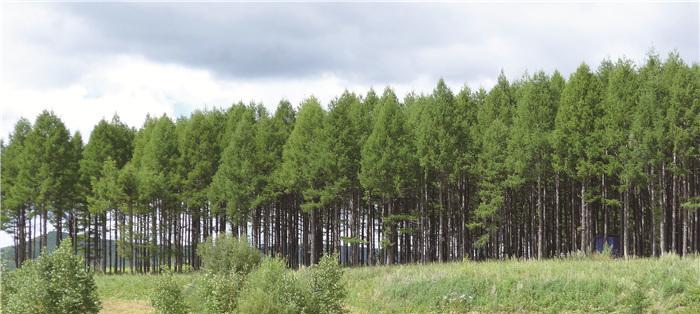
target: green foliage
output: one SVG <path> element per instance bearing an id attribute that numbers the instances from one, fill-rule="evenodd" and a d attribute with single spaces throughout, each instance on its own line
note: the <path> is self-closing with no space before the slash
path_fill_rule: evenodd
<path id="1" fill-rule="evenodd" d="M 98 177 L 92 177 L 92 192 L 88 198 L 88 204 L 89 208 L 92 213 L 101 213 L 116 208 L 123 197 L 121 187 L 118 181 L 119 177 L 119 173 L 115 162 L 108 156 Z"/>
<path id="2" fill-rule="evenodd" d="M 647 299 L 645 290 L 639 282 L 636 282 L 634 287 L 629 295 L 626 297 L 625 302 L 628 307 L 629 313 L 638 314 L 645 313 L 647 308 L 650 306 L 650 301 Z"/>
<path id="3" fill-rule="evenodd" d="M 534 76 L 526 78 L 519 90 L 517 101 L 509 143 L 509 151 L 508 160 L 514 175 L 521 176 L 530 182 L 534 182 L 545 174 L 549 167 L 549 139 L 554 127 L 554 118 L 558 101 L 553 92 L 549 77 L 543 72 L 537 72 Z"/>
<path id="4" fill-rule="evenodd" d="M 326 113 L 316 98 L 312 97 L 307 99 L 301 104 L 294 127 L 284 147 L 283 156 L 283 162 L 279 173 L 281 185 L 288 191 L 299 191 L 303 196 L 304 202 L 301 207 L 307 211 L 312 211 L 326 204 L 330 199 L 326 189 L 331 175 L 330 168 L 333 158 L 330 152 L 328 134 L 324 127 L 326 120 Z"/>
<path id="5" fill-rule="evenodd" d="M 214 272 L 205 267 L 205 271 L 197 281 L 197 301 L 191 308 L 197 311 L 207 313 L 327 313 L 339 313 L 343 311 L 343 301 L 347 292 L 342 270 L 337 262 L 337 255 L 329 255 L 323 257 L 318 265 L 296 272 L 287 269 L 285 260 L 266 258 L 248 274 L 232 272 Z"/>
<path id="6" fill-rule="evenodd" d="M 156 309 L 158 313 L 167 314 L 184 314 L 188 312 L 186 304 L 185 304 L 181 288 L 173 279 L 172 274 L 164 274 L 158 277 L 155 290 L 150 298 L 152 306 Z"/>
<path id="7" fill-rule="evenodd" d="M 211 313 L 233 313 L 236 309 L 239 295 L 249 273 L 257 268 L 261 261 L 261 255 L 258 250 L 250 246 L 246 240 L 236 238 L 225 234 L 221 234 L 215 238 L 211 237 L 198 248 L 198 254 L 202 260 L 204 270 L 197 283 L 197 297 L 199 301 L 195 306 L 200 312 Z"/>
<path id="8" fill-rule="evenodd" d="M 171 119 L 164 115 L 164 116 L 147 123 L 143 131 L 143 145 L 134 154 L 134 158 L 139 161 L 138 174 L 139 191 L 142 198 L 145 202 L 150 202 L 154 201 L 165 202 L 173 200 L 176 187 L 179 183 L 177 172 L 177 162 L 179 153 L 177 149 L 177 139 L 175 131 L 175 125 Z M 138 159 L 136 156 L 138 152 Z"/>
<path id="9" fill-rule="evenodd" d="M 404 221 L 409 222 L 417 222 L 419 218 L 415 215 L 411 214 L 391 214 L 393 215 L 388 215 L 383 218 L 383 223 L 386 225 Z"/>
<path id="10" fill-rule="evenodd" d="M 208 271 L 217 274 L 226 274 L 233 273 L 244 276 L 251 272 L 261 261 L 261 255 L 258 250 L 250 246 L 245 239 L 239 239 L 225 234 L 221 234 L 215 237 L 209 237 L 206 242 L 199 247 L 197 254 L 201 257 L 203 268 Z"/>
<path id="11" fill-rule="evenodd" d="M 50 254 L 42 254 L 38 259 L 25 262 L 21 268 L 11 273 L 2 273 L 2 310 L 11 313 L 98 313 L 101 306 L 92 272 L 84 270 L 82 257 L 73 255 L 70 240 L 64 240 L 58 249 Z"/>
<path id="12" fill-rule="evenodd" d="M 414 149 L 411 143 L 403 111 L 393 91 L 387 88 L 375 110 L 376 115 L 373 129 L 362 149 L 360 180 L 362 186 L 372 193 L 392 198 L 404 195 L 416 180 L 415 164 L 416 164 Z"/>
<path id="13" fill-rule="evenodd" d="M 700 197 L 689 197 L 685 202 L 681 203 L 681 207 L 689 210 L 691 213 L 697 211 L 700 207 Z"/>
<path id="14" fill-rule="evenodd" d="M 515 106 L 515 100 L 513 94 L 513 88 L 506 79 L 505 75 L 501 73 L 497 84 L 486 96 L 483 103 L 479 108 L 477 115 L 477 125 L 476 136 L 479 140 L 479 152 L 477 156 L 479 183 L 479 202 L 474 213 L 474 220 L 470 227 L 478 232 L 485 232 L 475 244 L 479 247 L 484 245 L 497 224 L 498 213 L 502 208 L 504 200 L 505 181 L 507 174 L 506 162 L 507 150 L 503 149 L 508 143 L 509 129 L 511 125 L 511 114 Z"/>
<path id="15" fill-rule="evenodd" d="M 246 276 L 235 273 L 217 273 L 205 270 L 197 281 L 197 298 L 198 302 L 193 306 L 199 306 L 199 312 L 215 314 L 222 313 L 234 313 L 237 306 L 238 298 L 245 281 Z"/>
<path id="16" fill-rule="evenodd" d="M 346 302 L 347 306 L 357 312 L 380 313 L 401 313 L 544 312 L 551 313 L 574 312 L 627 312 L 638 308 L 645 312 L 685 312 L 694 313 L 700 310 L 700 303 L 692 302 L 700 286 L 697 279 L 700 274 L 697 257 L 681 258 L 675 257 L 662 259 L 604 260 L 586 258 L 579 260 L 557 259 L 541 261 L 515 260 L 414 265 L 353 268 L 346 271 L 349 293 Z"/>
<path id="17" fill-rule="evenodd" d="M 223 152 L 219 169 L 214 178 L 216 189 L 213 193 L 222 194 L 218 197 L 225 201 L 227 213 L 235 223 L 242 224 L 247 220 L 248 210 L 253 207 L 254 197 L 258 192 L 258 183 L 266 173 L 261 170 L 259 164 L 261 160 L 256 152 L 256 145 L 254 141 L 256 134 L 256 114 L 253 107 L 249 107 L 242 114 L 234 131 L 230 135 L 229 141 Z"/>
<path id="18" fill-rule="evenodd" d="M 419 157 L 420 165 L 424 168 L 436 172 L 443 181 L 456 170 L 454 161 L 458 159 L 459 150 L 457 146 L 463 131 L 459 122 L 460 117 L 455 97 L 441 78 L 430 97 L 420 97 L 417 103 L 419 113 L 417 119 L 415 135 L 416 141 L 416 152 Z"/>
<path id="19" fill-rule="evenodd" d="M 108 157 L 114 160 L 117 167 L 121 168 L 131 159 L 133 151 L 133 143 L 135 132 L 125 124 L 121 122 L 118 116 L 114 116 L 111 121 L 101 120 L 90 133 L 90 137 L 87 144 L 84 149 L 83 158 L 80 162 L 81 166 L 81 171 L 88 181 L 93 177 L 99 177 L 104 162 Z"/>
<path id="20" fill-rule="evenodd" d="M 183 190 L 181 194 L 182 200 L 191 208 L 203 208 L 207 202 L 208 190 L 214 175 L 218 169 L 221 152 L 221 139 L 225 125 L 225 118 L 223 113 L 217 109 L 212 111 L 194 111 L 189 119 L 177 121 L 178 133 L 178 149 L 180 153 L 179 165 L 181 169 L 182 183 Z"/>
<path id="21" fill-rule="evenodd" d="M 346 309 L 361 313 L 392 313 L 539 312 L 555 313 L 570 312 L 628 312 L 633 304 L 631 296 L 637 289 L 643 293 L 647 312 L 673 312 L 696 313 L 700 308 L 700 284 L 697 280 L 700 270 L 697 266 L 699 255 L 691 255 L 681 258 L 676 255 L 666 254 L 659 258 L 651 258 L 599 260 L 585 256 L 578 260 L 570 259 L 554 259 L 538 261 L 513 259 L 502 261 L 494 261 L 451 263 L 435 263 L 415 265 L 365 267 L 344 268 L 343 278 L 348 292 L 343 302 Z M 96 280 L 101 296 L 106 299 L 147 300 L 154 289 L 154 275 L 97 275 Z M 295 272 L 290 270 L 283 271 L 281 267 L 279 273 L 296 274 L 298 286 L 295 290 L 304 291 L 302 301 L 297 302 L 299 311 L 306 310 L 309 288 L 307 271 L 313 268 L 303 268 Z M 195 281 L 199 290 L 199 273 L 173 274 L 174 279 L 182 286 Z M 190 300 L 185 289 L 185 298 L 194 313 L 206 313 L 200 306 L 199 292 Z"/>
<path id="22" fill-rule="evenodd" d="M 366 244 L 369 242 L 355 237 L 340 237 L 341 241 L 344 241 L 342 242 L 349 245 L 356 244 Z"/>
<path id="23" fill-rule="evenodd" d="M 255 271 L 250 274 L 244 288 L 241 292 L 238 304 L 238 312 L 243 313 L 259 313 L 263 314 L 290 313 L 302 313 L 304 309 L 304 293 L 300 287 L 298 279 L 286 267 L 286 263 L 280 259 L 266 258 Z"/>
<path id="24" fill-rule="evenodd" d="M 602 95 L 600 83 L 586 64 L 582 64 L 570 77 L 562 93 L 560 104 L 555 120 L 555 129 L 553 138 L 555 151 L 554 158 L 555 169 L 579 178 L 586 178 L 595 172 L 593 159 L 600 155 L 600 140 L 594 136 L 594 129 L 596 125 L 596 119 L 602 115 L 600 106 Z"/>
<path id="25" fill-rule="evenodd" d="M 0 229 L 5 230 L 12 230 L 11 226 L 17 217 L 17 210 L 21 208 L 24 204 L 28 203 L 31 196 L 30 186 L 27 185 L 28 181 L 32 177 L 27 175 L 28 169 L 26 168 L 25 157 L 25 142 L 27 137 L 31 130 L 31 123 L 25 119 L 20 119 L 15 125 L 14 131 L 9 136 L 9 144 L 2 142 L 1 167 L 0 179 L 2 186 L 0 193 L 2 197 L 2 208 L 0 208 Z"/>
<path id="26" fill-rule="evenodd" d="M 343 302 L 347 294 L 347 285 L 344 280 L 343 275 L 343 271 L 338 263 L 338 255 L 326 255 L 321 258 L 320 262 L 304 272 L 304 275 L 310 286 L 310 295 L 308 295 L 306 307 L 304 313 L 343 313 Z"/>

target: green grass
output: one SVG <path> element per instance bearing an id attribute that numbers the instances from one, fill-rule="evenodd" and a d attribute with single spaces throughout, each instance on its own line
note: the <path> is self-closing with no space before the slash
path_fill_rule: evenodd
<path id="1" fill-rule="evenodd" d="M 681 258 L 674 256 L 650 259 L 612 260 L 601 258 L 548 260 L 544 261 L 521 261 L 517 260 L 418 265 L 383 266 L 345 269 L 349 293 L 346 301 L 347 310 L 354 313 L 368 313 L 499 312 L 617 312 L 621 313 L 660 312 L 700 313 L 700 256 Z M 101 298 L 107 299 L 136 300 L 147 300 L 155 281 L 152 275 L 100 275 L 96 279 Z M 185 298 L 192 302 L 196 274 L 182 274 L 174 277 L 185 289 Z"/>
<path id="2" fill-rule="evenodd" d="M 132 275 L 128 274 L 112 275 L 105 275 L 97 274 L 95 278 L 99 294 L 102 299 L 131 300 L 148 300 L 151 293 L 156 286 L 158 275 Z M 188 287 L 193 284 L 196 276 L 193 272 L 186 274 L 174 274 L 174 279 L 179 283 L 181 287 Z"/>

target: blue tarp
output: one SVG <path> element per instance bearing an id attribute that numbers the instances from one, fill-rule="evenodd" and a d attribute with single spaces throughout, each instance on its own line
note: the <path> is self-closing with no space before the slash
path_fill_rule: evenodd
<path id="1" fill-rule="evenodd" d="M 612 254 L 615 255 L 619 255 L 619 240 L 618 236 L 614 235 L 608 235 L 606 240 L 603 235 L 597 235 L 595 238 L 595 251 L 598 252 L 602 252 L 604 248 L 605 243 L 607 242 L 608 246 L 612 249 Z"/>

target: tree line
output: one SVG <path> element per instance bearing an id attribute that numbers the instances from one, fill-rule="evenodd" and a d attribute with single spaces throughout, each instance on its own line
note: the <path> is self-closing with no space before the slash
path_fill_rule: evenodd
<path id="1" fill-rule="evenodd" d="M 207 238 L 223 232 L 246 238 L 264 254 L 284 257 L 292 268 L 317 263 L 322 255 L 338 252 L 344 265 L 363 265 L 444 261 L 463 259 L 544 258 L 595 250 L 596 242 L 613 240 L 613 248 L 624 256 L 656 256 L 668 252 L 686 255 L 700 250 L 700 65 L 687 65 L 675 52 L 664 59 L 652 53 L 639 66 L 628 59 L 604 60 L 595 70 L 583 63 L 566 80 L 559 72 L 526 74 L 510 83 L 502 72 L 493 88 L 473 90 L 466 86 L 454 94 L 441 79 L 430 95 L 411 93 L 400 101 L 391 88 L 360 95 L 347 91 L 324 106 L 311 96 L 296 108 L 283 99 L 272 114 L 261 104 L 237 103 L 226 109 L 199 110 L 174 121 L 167 116 L 147 117 L 143 127 L 134 130 L 116 117 L 96 124 L 85 145 L 79 132 L 71 133 L 53 112 L 42 112 L 33 123 L 20 119 L 6 142 L 2 143 L 2 229 L 14 235 L 16 265 L 36 256 L 37 248 L 45 248 L 50 223 L 61 242 L 64 232 L 72 239 L 73 251 L 84 255 L 87 267 L 114 272 L 150 272 L 166 267 L 180 271 L 201 266 L 196 248 Z"/>

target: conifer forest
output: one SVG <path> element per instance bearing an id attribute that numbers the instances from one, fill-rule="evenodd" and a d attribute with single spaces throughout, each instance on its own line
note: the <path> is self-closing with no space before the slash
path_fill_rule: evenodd
<path id="1" fill-rule="evenodd" d="M 170 116 L 148 117 L 138 130 L 120 121 L 118 115 L 98 122 L 87 139 L 48 110 L 31 120 L 19 119 L 8 139 L 2 143 L 2 167 L 0 227 L 14 237 L 14 265 L 37 257 L 40 250 L 70 237 L 73 252 L 83 256 L 85 267 L 104 272 L 156 272 L 165 267 L 177 272 L 201 267 L 197 249 L 208 238 L 225 232 L 245 239 L 264 254 L 285 259 L 289 267 L 317 264 L 322 256 L 337 253 L 341 264 L 351 266 L 516 258 L 542 259 L 596 251 L 605 241 L 619 257 L 658 256 L 669 251 L 683 256 L 700 252 L 700 66 L 683 60 L 677 53 L 661 56 L 650 53 L 644 61 L 606 60 L 595 66 L 582 64 L 566 78 L 557 71 L 524 73 L 520 78 L 507 78 L 502 72 L 491 89 L 466 86 L 454 91 L 441 79 L 428 94 L 410 93 L 400 99 L 390 86 L 360 94 L 348 90 L 326 104 L 311 96 L 297 105 L 282 99 L 272 113 L 259 103 L 236 103 L 231 106 L 197 111 L 173 120 Z"/>

